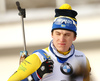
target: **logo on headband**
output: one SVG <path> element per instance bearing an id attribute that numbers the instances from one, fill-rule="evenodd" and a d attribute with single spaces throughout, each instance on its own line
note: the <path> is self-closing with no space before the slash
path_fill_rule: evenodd
<path id="1" fill-rule="evenodd" d="M 58 19 L 57 17 L 54 21 L 55 24 L 57 25 L 61 25 L 61 27 L 67 27 L 65 26 L 75 25 L 76 27 L 76 25 L 75 21 L 70 18 L 60 17 Z"/>
<path id="2" fill-rule="evenodd" d="M 64 19 L 60 22 L 63 24 L 68 24 L 66 23 L 70 24 L 73 24 L 71 20 L 67 19 Z"/>

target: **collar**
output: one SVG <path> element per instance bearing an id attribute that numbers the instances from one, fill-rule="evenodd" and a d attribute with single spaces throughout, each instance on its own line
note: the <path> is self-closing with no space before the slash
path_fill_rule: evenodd
<path id="1" fill-rule="evenodd" d="M 70 48 L 71 48 L 70 52 L 66 55 L 64 55 L 58 52 L 56 48 L 54 47 L 53 42 L 54 41 L 51 41 L 49 47 L 50 51 L 57 57 L 58 62 L 63 63 L 69 59 L 71 57 L 72 57 L 75 51 L 74 45 L 72 44 Z"/>
<path id="2" fill-rule="evenodd" d="M 71 50 L 71 48 L 68 48 L 70 49 L 66 52 L 62 52 L 57 50 L 60 54 L 67 55 Z"/>

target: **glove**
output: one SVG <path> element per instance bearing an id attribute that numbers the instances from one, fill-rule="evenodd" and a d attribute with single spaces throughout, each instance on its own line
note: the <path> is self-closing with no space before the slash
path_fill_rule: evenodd
<path id="1" fill-rule="evenodd" d="M 47 59 L 47 60 L 43 62 L 39 69 L 38 69 L 36 74 L 37 74 L 40 79 L 42 78 L 44 74 L 53 72 L 53 66 L 54 62 L 50 59 Z"/>

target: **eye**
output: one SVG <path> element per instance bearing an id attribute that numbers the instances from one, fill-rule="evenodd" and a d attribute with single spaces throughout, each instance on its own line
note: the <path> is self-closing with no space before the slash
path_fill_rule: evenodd
<path id="1" fill-rule="evenodd" d="M 56 35 L 60 35 L 62 33 L 58 32 L 55 32 Z"/>
<path id="2" fill-rule="evenodd" d="M 56 33 L 56 35 L 60 35 L 60 33 Z"/>
<path id="3" fill-rule="evenodd" d="M 66 34 L 64 35 L 66 36 L 70 36 L 70 34 L 68 33 Z"/>

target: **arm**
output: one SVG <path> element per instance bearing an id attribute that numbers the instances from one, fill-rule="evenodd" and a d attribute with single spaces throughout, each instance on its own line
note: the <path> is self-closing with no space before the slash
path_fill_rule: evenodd
<path id="1" fill-rule="evenodd" d="M 28 56 L 20 65 L 17 71 L 18 72 L 16 72 L 7 80 L 10 81 L 19 81 L 26 78 L 27 77 L 31 74 L 35 72 L 41 65 L 41 62 L 39 58 L 36 54 L 31 54 L 33 55 Z"/>
<path id="2" fill-rule="evenodd" d="M 30 80 L 34 81 L 38 81 L 44 77 L 44 74 L 48 73 L 48 74 L 53 72 L 53 64 L 54 64 L 53 60 L 49 59 L 48 59 L 44 61 L 39 68 L 39 69 L 32 74 L 28 77 L 21 81 L 28 81 L 26 80 L 32 81 Z"/>
<path id="3" fill-rule="evenodd" d="M 87 76 L 84 76 L 84 80 L 82 81 L 90 81 L 90 75 L 91 69 L 90 64 L 88 58 L 86 58 L 86 63 L 87 61 L 86 65 L 87 71 L 85 75 Z"/>

